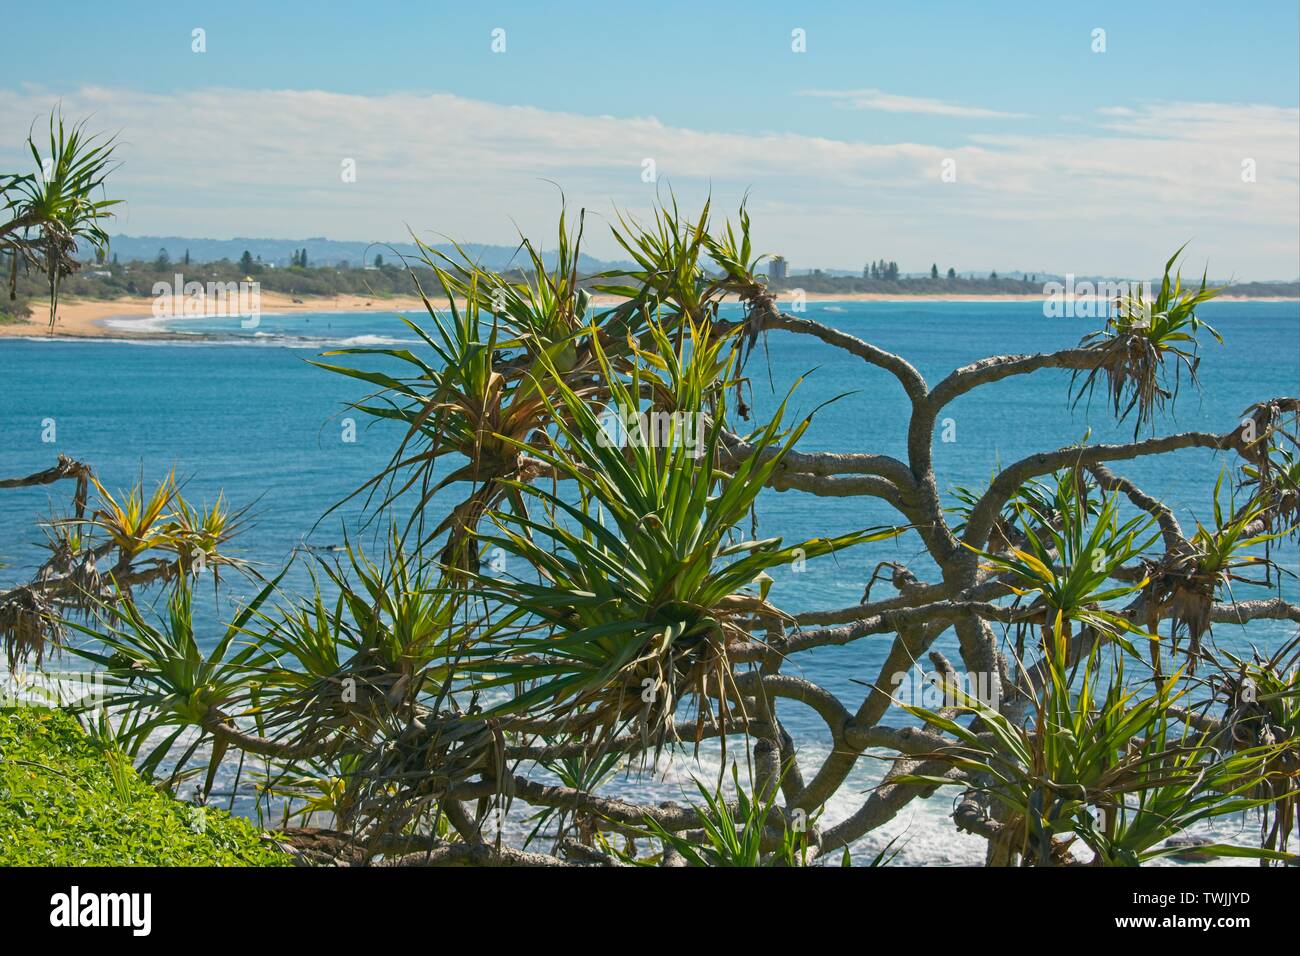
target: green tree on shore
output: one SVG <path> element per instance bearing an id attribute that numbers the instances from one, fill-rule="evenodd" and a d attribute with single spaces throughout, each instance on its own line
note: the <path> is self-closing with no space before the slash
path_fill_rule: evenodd
<path id="1" fill-rule="evenodd" d="M 20 265 L 32 268 L 47 278 L 50 328 L 55 325 L 61 280 L 79 269 L 78 243 L 85 242 L 98 252 L 108 248 L 109 238 L 103 226 L 120 200 L 103 198 L 103 185 L 116 164 L 113 159 L 116 141 L 86 134 L 83 122 L 68 128 L 57 109 L 49 115 L 47 140 L 43 148 L 31 134 L 27 140 L 27 149 L 35 163 L 35 171 L 26 173 L 0 173 L 0 259 L 8 258 L 6 273 L 11 301 L 15 297 Z"/>

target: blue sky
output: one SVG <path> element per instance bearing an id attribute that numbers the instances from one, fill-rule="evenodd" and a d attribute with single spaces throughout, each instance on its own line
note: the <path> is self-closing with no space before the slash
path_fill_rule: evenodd
<path id="1" fill-rule="evenodd" d="M 122 133 L 125 232 L 395 239 L 409 226 L 475 241 L 509 241 L 514 225 L 540 232 L 557 204 L 552 179 L 573 199 L 607 215 L 615 204 L 642 211 L 654 194 L 640 177 L 642 161 L 654 157 L 659 181 L 692 202 L 711 192 L 731 207 L 747 192 L 761 237 L 799 263 L 848 268 L 883 255 L 914 271 L 939 258 L 960 267 L 1143 274 L 1186 238 L 1221 271 L 1259 278 L 1296 276 L 1300 4 L 1279 1 L 1240 8 L 1192 3 L 697 3 L 289 3 L 22 5 L 7 12 L 14 36 L 58 37 L 56 58 L 37 43 L 9 44 L 0 76 L 0 160 L 11 163 L 28 122 L 54 102 Z M 355 158 L 359 173 L 351 191 L 336 189 L 340 158 Z M 206 53 L 191 52 L 193 28 L 206 30 Z M 955 161 L 956 183 L 939 181 L 943 160 Z M 795 28 L 806 31 L 806 53 L 790 50 Z M 505 53 L 490 50 L 494 28 L 505 29 Z M 1105 53 L 1092 51 L 1095 28 L 1105 29 Z M 1240 181 L 1245 160 L 1255 163 L 1255 181 Z"/>

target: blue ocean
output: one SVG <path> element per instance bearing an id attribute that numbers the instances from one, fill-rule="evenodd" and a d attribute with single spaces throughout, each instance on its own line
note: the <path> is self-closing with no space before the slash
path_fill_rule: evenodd
<path id="1" fill-rule="evenodd" d="M 328 348 L 370 344 L 420 348 L 419 340 L 392 313 L 264 315 L 257 329 L 242 329 L 237 318 L 176 321 L 174 341 L 0 340 L 0 478 L 47 469 L 59 453 L 87 462 L 109 489 L 125 489 L 143 476 L 148 484 L 174 468 L 190 500 L 211 503 L 222 492 L 236 506 L 250 505 L 250 522 L 239 543 L 240 555 L 269 573 L 296 559 L 282 586 L 291 591 L 307 587 L 308 548 L 326 549 L 348 538 L 381 549 L 384 521 L 370 522 L 359 498 L 325 514 L 386 464 L 400 436 L 392 426 L 374 425 L 347 405 L 366 396 L 366 386 L 309 364 Z M 805 315 L 905 356 L 933 385 L 958 366 L 995 353 L 1049 351 L 1072 345 L 1099 324 L 1097 319 L 1045 318 L 1040 302 L 917 302 L 809 302 Z M 1026 455 L 1075 443 L 1132 440 L 1133 422 L 1116 424 L 1101 396 L 1070 406 L 1068 371 L 1044 371 L 989 386 L 961 398 L 946 411 L 951 441 L 935 441 L 940 489 L 982 488 L 998 469 Z M 760 417 L 798 381 L 790 417 L 819 407 L 800 449 L 904 455 L 908 403 L 892 376 L 810 338 L 775 331 L 762 340 L 746 368 Z M 1300 388 L 1300 302 L 1212 302 L 1200 312 L 1225 337 L 1223 346 L 1202 335 L 1199 388 L 1187 382 L 1156 426 L 1158 432 L 1232 429 L 1251 403 Z M 906 536 L 810 562 L 803 573 L 778 573 L 772 599 L 789 612 L 857 604 L 872 570 L 880 561 L 900 561 L 924 580 L 932 573 L 916 536 Z M 1114 469 L 1175 508 L 1185 527 L 1210 518 L 1215 479 L 1236 464 L 1226 455 L 1188 450 L 1151 459 L 1116 463 Z M 882 501 L 767 492 L 761 500 L 759 531 L 793 541 L 900 521 Z M 72 488 L 66 484 L 0 491 L 0 587 L 24 582 L 44 557 L 38 521 L 67 511 Z M 901 862 L 938 864 L 978 862 L 984 842 L 956 834 L 949 821 L 951 794 L 915 804 L 861 844 L 865 853 L 900 835 Z M 889 641 L 885 636 L 805 655 L 791 667 L 838 694 L 853 710 L 878 672 Z M 1287 622 L 1256 622 L 1247 628 L 1218 625 L 1212 640 L 1237 652 L 1274 647 L 1295 630 Z M 831 820 L 851 813 L 886 769 L 883 761 L 866 759 L 826 813 Z M 793 705 L 781 715 L 810 759 L 829 745 L 816 718 Z M 638 783 L 647 793 L 690 796 L 692 773 L 716 772 L 682 763 Z M 196 595 L 213 642 L 218 637 L 216 599 L 207 590 Z M 1282 542 L 1272 556 L 1292 572 L 1300 571 L 1295 545 Z M 248 587 L 232 575 L 225 580 L 236 595 Z M 955 643 L 945 638 L 937 647 L 956 659 Z M 1297 600 L 1294 580 L 1282 583 L 1282 594 Z M 1263 596 L 1245 587 L 1237 597 Z"/>

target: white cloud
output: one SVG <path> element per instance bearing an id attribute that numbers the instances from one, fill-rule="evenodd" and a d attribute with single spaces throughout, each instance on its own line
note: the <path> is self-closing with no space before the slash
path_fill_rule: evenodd
<path id="1" fill-rule="evenodd" d="M 635 213 L 648 209 L 657 188 L 641 181 L 643 159 L 654 159 L 660 179 L 690 205 L 712 192 L 718 209 L 733 208 L 748 191 L 760 249 L 787 254 L 795 264 L 851 268 L 883 255 L 910 269 L 942 267 L 1146 275 L 1189 237 L 1196 260 L 1209 259 L 1213 274 L 1258 278 L 1294 277 L 1299 273 L 1300 163 L 1296 134 L 1300 112 L 1293 108 L 1171 103 L 1108 109 L 1068 125 L 1069 134 L 973 134 L 946 147 L 914 143 L 866 143 L 777 132 L 746 134 L 669 126 L 653 117 L 594 116 L 496 104 L 446 94 L 361 96 L 320 91 L 201 89 L 169 95 L 88 87 L 62 93 L 26 87 L 0 93 L 0 169 L 27 167 L 17 141 L 33 119 L 61 100 L 67 116 L 93 115 L 93 127 L 121 131 L 123 168 L 111 179 L 114 194 L 127 200 L 117 231 L 133 234 L 401 239 L 407 223 L 423 235 L 449 235 L 465 241 L 510 242 L 517 226 L 543 241 L 551 238 L 560 184 L 570 201 L 608 217 L 616 204 Z M 619 251 L 600 228 L 591 228 L 589 252 L 613 258 Z M 339 166 L 346 157 L 357 161 L 357 182 L 342 183 Z M 940 182 L 941 163 L 956 162 L 957 183 Z M 1255 160 L 1257 182 L 1241 182 L 1242 160 Z"/>
<path id="2" fill-rule="evenodd" d="M 1025 114 L 962 105 L 937 99 L 891 94 L 878 89 L 868 88 L 855 90 L 814 90 L 802 91 L 797 95 L 829 99 L 847 109 L 877 111 L 902 114 L 913 114 L 980 119 L 1023 119 L 1029 117 Z"/>

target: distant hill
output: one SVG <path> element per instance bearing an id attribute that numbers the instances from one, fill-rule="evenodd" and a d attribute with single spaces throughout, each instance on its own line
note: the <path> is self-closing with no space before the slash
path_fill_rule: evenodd
<path id="1" fill-rule="evenodd" d="M 296 253 L 305 247 L 309 265 L 339 265 L 346 263 L 354 268 L 372 264 L 376 255 L 382 255 L 386 262 L 399 263 L 397 253 L 413 257 L 418 252 L 414 243 L 373 243 L 361 241 L 341 241 L 322 238 L 286 239 L 235 238 L 226 240 L 172 236 L 136 236 L 119 235 L 111 237 L 110 254 L 118 256 L 121 261 L 153 261 L 164 248 L 172 261 L 181 261 L 188 250 L 192 263 L 216 262 L 224 259 L 236 262 L 246 250 L 262 263 L 279 267 L 288 266 Z M 464 252 L 489 270 L 502 271 L 513 266 L 525 266 L 528 260 L 524 253 L 511 246 L 470 243 L 461 245 Z M 583 254 L 579 262 L 579 270 L 587 273 L 627 267 L 630 263 L 604 261 Z M 451 255 L 453 247 L 449 244 L 436 244 L 432 248 Z M 549 268 L 554 266 L 554 254 L 542 254 Z"/>

